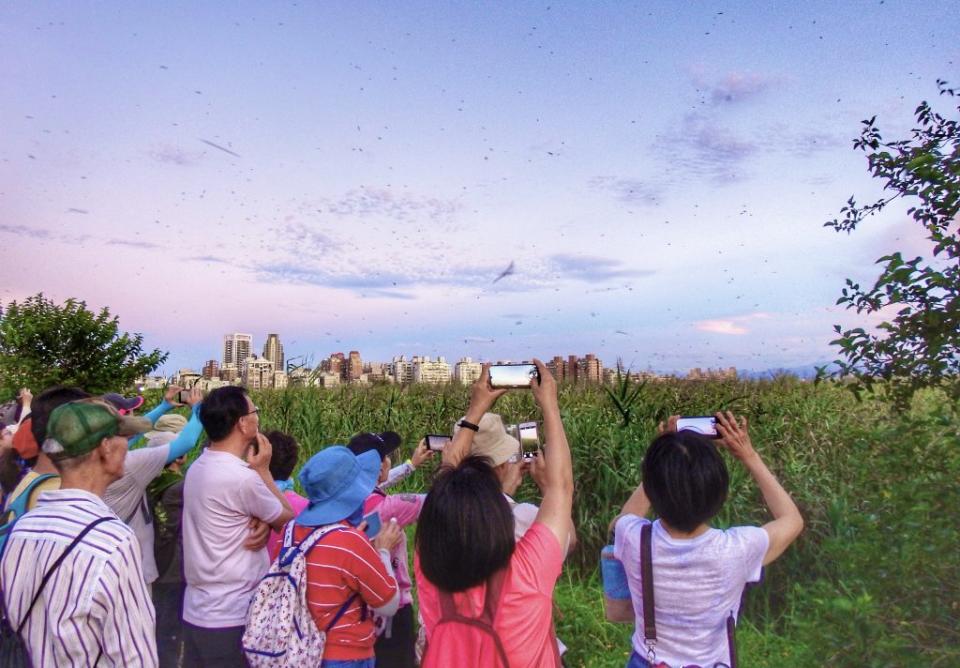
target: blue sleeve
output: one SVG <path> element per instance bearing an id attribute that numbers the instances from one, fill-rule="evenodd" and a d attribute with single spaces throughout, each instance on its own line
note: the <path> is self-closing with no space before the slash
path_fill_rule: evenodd
<path id="1" fill-rule="evenodd" d="M 143 416 L 153 424 L 162 416 L 175 407 L 164 399 L 161 403 Z"/>
<path id="2" fill-rule="evenodd" d="M 187 424 L 177 437 L 177 438 L 170 443 L 167 460 L 168 465 L 178 458 L 187 454 L 190 450 L 194 448 L 199 437 L 202 431 L 202 425 L 199 418 L 199 408 L 201 404 L 199 403 L 193 406 L 191 416 Z"/>

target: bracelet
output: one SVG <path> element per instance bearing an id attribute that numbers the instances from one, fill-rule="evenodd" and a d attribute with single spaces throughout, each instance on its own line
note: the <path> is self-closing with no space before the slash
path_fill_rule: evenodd
<path id="1" fill-rule="evenodd" d="M 479 432 L 479 426 L 466 420 L 467 419 L 463 419 L 457 424 L 462 428 L 466 428 L 474 431 L 475 432 Z"/>

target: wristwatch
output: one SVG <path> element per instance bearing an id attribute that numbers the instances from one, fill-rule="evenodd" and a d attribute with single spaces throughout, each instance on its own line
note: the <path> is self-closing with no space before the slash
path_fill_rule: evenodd
<path id="1" fill-rule="evenodd" d="M 479 426 L 464 419 L 462 419 L 457 425 L 462 428 L 466 428 L 474 431 L 475 432 L 479 432 Z"/>

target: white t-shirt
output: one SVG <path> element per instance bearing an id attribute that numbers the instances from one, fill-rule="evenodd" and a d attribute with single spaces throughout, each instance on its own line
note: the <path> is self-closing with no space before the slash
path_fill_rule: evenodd
<path id="1" fill-rule="evenodd" d="M 508 495 L 504 494 L 510 505 L 515 519 L 515 540 L 519 541 L 533 524 L 540 509 L 536 505 L 526 502 L 518 503 Z"/>
<path id="2" fill-rule="evenodd" d="M 281 515 L 283 506 L 255 471 L 244 461 L 230 453 L 206 449 L 187 471 L 184 484 L 183 539 L 184 572 L 187 585 L 183 607 L 183 620 L 193 625 L 206 628 L 221 628 L 243 626 L 255 588 L 268 569 L 270 561 L 265 547 L 256 551 L 247 550 L 243 545 L 248 536 L 248 523 L 252 516 L 271 524 Z"/>
<path id="3" fill-rule="evenodd" d="M 718 662 L 730 663 L 726 621 L 731 612 L 737 617 L 745 584 L 760 580 L 763 559 L 770 541 L 766 531 L 759 527 L 734 527 L 726 530 L 710 529 L 693 539 L 674 539 L 657 520 L 652 525 L 652 558 L 657 636 L 656 659 L 672 666 L 692 664 L 711 666 Z M 615 529 L 615 557 L 624 564 L 636 616 L 633 648 L 642 656 L 646 656 L 643 631 L 643 615 L 640 547 L 641 527 L 650 521 L 634 515 L 626 515 L 617 522 Z"/>
<path id="4" fill-rule="evenodd" d="M 169 444 L 155 447 L 144 447 L 129 451 L 125 458 L 123 476 L 108 486 L 103 497 L 105 503 L 132 529 L 138 540 L 142 559 L 144 580 L 148 584 L 154 582 L 158 576 L 154 552 L 154 531 L 151 512 L 146 500 L 145 491 L 148 486 L 164 469 L 169 452 Z"/>

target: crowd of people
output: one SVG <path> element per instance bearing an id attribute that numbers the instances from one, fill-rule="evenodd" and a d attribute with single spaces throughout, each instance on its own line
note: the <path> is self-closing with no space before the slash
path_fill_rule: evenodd
<path id="1" fill-rule="evenodd" d="M 0 484 L 4 493 L 0 540 L 0 656 L 21 656 L 34 666 L 317 666 L 339 668 L 474 666 L 560 667 L 567 647 L 555 634 L 554 591 L 566 558 L 575 547 L 573 466 L 553 375 L 537 360 L 540 375 L 529 387 L 542 416 L 544 444 L 530 461 L 493 408 L 505 389 L 491 388 L 487 368 L 471 389 L 470 401 L 423 493 L 392 493 L 391 488 L 437 456 L 420 440 L 404 463 L 392 465 L 404 439 L 390 431 L 357 434 L 344 445 L 327 445 L 304 462 L 298 442 L 285 432 L 261 431 L 259 409 L 244 388 L 232 386 L 184 397 L 189 417 L 175 413 L 182 388 L 169 387 L 161 403 L 140 417 L 142 399 L 114 395 L 91 396 L 79 388 L 53 387 L 33 396 L 26 390 L 0 414 Z M 753 448 L 745 419 L 718 413 L 718 440 L 678 429 L 675 417 L 662 424 L 642 463 L 642 481 L 612 523 L 613 545 L 603 562 L 619 566 L 620 592 L 608 588 L 608 619 L 636 624 L 629 668 L 716 668 L 736 665 L 732 635 L 744 589 L 797 538 L 804 524 L 796 506 Z M 726 499 L 730 477 L 721 450 L 727 450 L 754 478 L 774 519 L 763 527 L 710 528 Z M 518 503 L 512 497 L 527 474 L 540 490 L 540 504 Z M 415 527 L 412 556 L 407 543 L 407 527 Z"/>

